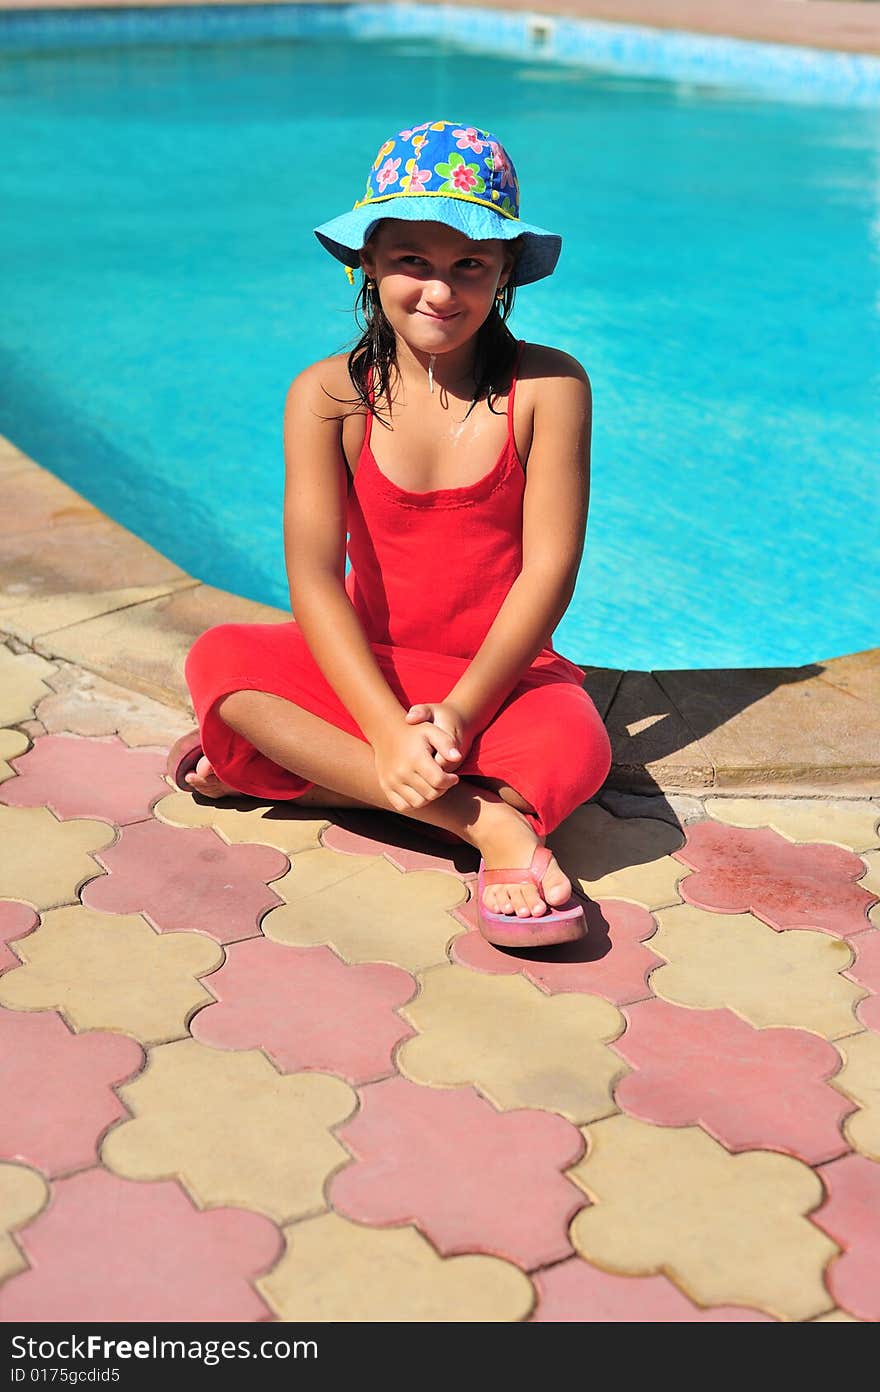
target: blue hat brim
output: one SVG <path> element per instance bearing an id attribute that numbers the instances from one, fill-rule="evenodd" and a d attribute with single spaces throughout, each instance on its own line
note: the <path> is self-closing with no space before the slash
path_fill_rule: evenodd
<path id="1" fill-rule="evenodd" d="M 551 275 L 560 256 L 562 240 L 559 235 L 509 217 L 474 202 L 455 197 L 419 196 L 414 194 L 398 196 L 366 204 L 327 222 L 313 230 L 320 243 L 338 260 L 349 267 L 356 268 L 360 265 L 359 252 L 380 220 L 390 218 L 411 221 L 441 222 L 475 241 L 492 239 L 511 240 L 522 237 L 523 243 L 510 283 L 517 286 L 530 283 Z"/>

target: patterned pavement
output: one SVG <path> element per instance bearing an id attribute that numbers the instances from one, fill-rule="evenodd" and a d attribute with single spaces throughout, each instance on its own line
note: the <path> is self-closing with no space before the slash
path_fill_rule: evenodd
<path id="1" fill-rule="evenodd" d="M 0 1321 L 266 1321 L 645 1322 L 878 1321 L 880 1304 L 880 799 L 599 794 L 549 839 L 588 903 L 587 943 L 538 952 L 497 950 L 474 931 L 475 856 L 442 846 L 395 818 L 233 801 L 213 804 L 173 790 L 163 775 L 165 750 L 189 723 L 186 715 L 10 643 L 0 659 Z"/>

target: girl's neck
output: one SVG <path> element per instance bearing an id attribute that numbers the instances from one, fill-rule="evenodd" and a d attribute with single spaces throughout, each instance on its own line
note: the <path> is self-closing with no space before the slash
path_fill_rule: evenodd
<path id="1" fill-rule="evenodd" d="M 426 389 L 431 393 L 443 391 L 451 395 L 471 399 L 475 385 L 474 371 L 477 342 L 476 336 L 460 347 L 449 352 L 434 355 L 417 350 L 398 338 L 396 354 L 397 373 L 405 391 L 411 390 L 422 391 Z"/>

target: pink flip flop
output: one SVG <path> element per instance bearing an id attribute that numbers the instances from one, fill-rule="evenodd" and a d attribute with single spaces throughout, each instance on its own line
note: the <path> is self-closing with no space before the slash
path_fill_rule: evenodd
<path id="1" fill-rule="evenodd" d="M 185 781 L 186 774 L 194 771 L 204 752 L 201 743 L 199 730 L 195 729 L 180 737 L 170 748 L 166 762 L 166 774 L 180 790 L 193 792 L 191 785 Z"/>
<path id="2" fill-rule="evenodd" d="M 484 887 L 491 884 L 532 882 L 543 896 L 542 882 L 553 854 L 545 847 L 537 846 L 529 869 L 502 869 L 486 870 L 481 858 L 478 876 L 478 921 L 481 934 L 491 943 L 497 946 L 516 947 L 543 947 L 578 940 L 586 935 L 586 922 L 583 906 L 571 898 L 566 905 L 554 908 L 548 907 L 544 914 L 522 917 L 515 914 L 503 914 L 483 908 Z"/>

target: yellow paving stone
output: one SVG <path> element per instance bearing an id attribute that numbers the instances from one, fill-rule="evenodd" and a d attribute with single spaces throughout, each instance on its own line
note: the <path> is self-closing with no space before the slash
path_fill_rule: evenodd
<path id="1" fill-rule="evenodd" d="M 383 857 L 352 857 L 323 848 L 297 855 L 289 872 L 271 887 L 287 902 L 269 912 L 260 923 L 266 938 L 296 946 L 329 944 L 348 962 L 384 961 L 415 972 L 446 960 L 446 949 L 449 941 L 466 930 L 448 912 L 467 898 L 467 889 L 461 880 L 446 872 L 428 870 L 402 873 Z"/>
<path id="2" fill-rule="evenodd" d="M 584 892 L 594 899 L 609 897 L 635 902 L 649 910 L 680 901 L 677 883 L 691 872 L 686 867 L 671 858 L 671 852 L 684 845 L 684 837 L 680 830 L 657 818 L 617 818 L 597 804 L 586 804 L 578 808 L 548 839 L 548 844 L 571 878 L 578 880 Z"/>
<path id="3" fill-rule="evenodd" d="M 8 761 L 21 755 L 26 752 L 29 746 L 29 741 L 26 735 L 17 730 L 0 728 L 0 783 L 15 776 L 15 771 L 10 765 Z"/>
<path id="4" fill-rule="evenodd" d="M 257 1289 L 281 1320 L 327 1322 L 514 1322 L 528 1317 L 534 1304 L 534 1289 L 524 1273 L 508 1262 L 489 1256 L 471 1254 L 443 1259 L 414 1227 L 374 1228 L 359 1225 L 331 1212 L 284 1228 L 287 1250 L 272 1271 L 255 1282 Z"/>
<path id="5" fill-rule="evenodd" d="M 750 828 L 769 827 L 790 840 L 803 843 L 822 842 L 836 844 L 857 853 L 880 845 L 878 826 L 880 819 L 880 805 L 864 800 L 830 799 L 732 798 L 713 797 L 705 800 L 705 808 L 711 817 L 726 824 Z"/>
<path id="6" fill-rule="evenodd" d="M 653 970 L 648 983 L 656 996 L 675 1004 L 706 1009 L 728 1007 L 756 1027 L 785 1026 L 809 1029 L 831 1040 L 859 1028 L 853 1010 L 869 991 L 842 976 L 855 959 L 853 949 L 844 941 L 821 932 L 801 929 L 776 932 L 750 914 L 729 915 L 705 911 L 690 905 L 679 905 L 657 912 L 659 928 L 650 940 L 651 950 L 670 964 Z"/>
<path id="7" fill-rule="evenodd" d="M 55 670 L 53 664 L 34 654 L 28 653 L 14 655 L 6 645 L 0 644 L 0 725 L 12 725 L 31 718 L 35 704 L 52 691 L 45 679 Z"/>
<path id="8" fill-rule="evenodd" d="M 864 1322 L 840 1309 L 835 1309 L 829 1313 L 816 1317 L 812 1322 Z"/>
<path id="9" fill-rule="evenodd" d="M 870 1159 L 880 1162 L 880 1036 L 871 1030 L 843 1039 L 837 1046 L 844 1059 L 844 1065 L 833 1081 L 838 1090 L 858 1104 L 861 1109 L 846 1118 L 843 1124 L 844 1133 L 853 1148 Z"/>
<path id="10" fill-rule="evenodd" d="M 181 792 L 162 799 L 153 810 L 158 819 L 170 825 L 184 827 L 213 827 L 228 843 L 263 844 L 271 845 L 289 855 L 308 850 L 320 849 L 320 832 L 330 824 L 326 818 L 303 819 L 302 814 L 287 813 L 277 805 L 256 805 L 241 799 L 235 806 L 220 806 L 196 802 L 190 794 Z"/>
<path id="11" fill-rule="evenodd" d="M 146 1072 L 117 1092 L 136 1118 L 110 1130 L 101 1150 L 102 1161 L 120 1176 L 142 1180 L 177 1177 L 200 1207 L 231 1205 L 258 1210 L 281 1224 L 324 1210 L 324 1187 L 330 1174 L 350 1161 L 348 1153 L 329 1131 L 353 1113 L 357 1099 L 353 1088 L 335 1076 L 318 1072 L 281 1075 L 259 1050 L 218 1051 L 189 1038 L 152 1049 Z"/>
<path id="12" fill-rule="evenodd" d="M 202 934 L 185 932 L 158 934 L 140 914 L 110 915 L 77 904 L 46 912 L 37 930 L 12 945 L 24 964 L 0 976 L 0 1003 L 15 1009 L 57 1009 L 75 1030 L 103 1029 L 124 1032 L 147 1045 L 185 1036 L 188 1021 L 197 1008 L 215 998 L 196 978 L 216 970 L 225 959 L 221 946 Z"/>
<path id="13" fill-rule="evenodd" d="M 867 873 L 858 879 L 858 883 L 860 887 L 880 898 L 880 852 L 875 851 L 861 855 L 867 867 Z"/>
<path id="14" fill-rule="evenodd" d="M 36 1171 L 21 1165 L 3 1162 L 0 1165 L 0 1282 L 26 1269 L 28 1264 L 13 1238 L 12 1233 L 32 1220 L 44 1206 L 49 1196 L 49 1189 L 44 1179 Z"/>
<path id="15" fill-rule="evenodd" d="M 734 1156 L 699 1127 L 658 1127 L 619 1114 L 586 1128 L 588 1155 L 567 1173 L 594 1201 L 575 1216 L 569 1232 L 575 1248 L 590 1262 L 622 1275 L 668 1274 L 697 1303 L 704 1306 L 736 1304 L 761 1308 L 780 1319 L 803 1321 L 825 1312 L 834 1304 L 823 1283 L 823 1270 L 840 1249 L 805 1216 L 820 1205 L 825 1194 L 817 1174 L 797 1159 L 767 1151 L 748 1151 Z"/>
<path id="16" fill-rule="evenodd" d="M 85 881 L 104 872 L 90 854 L 105 848 L 115 841 L 116 831 L 105 822 L 81 819 L 59 821 L 48 808 L 13 808 L 0 805 L 0 898 L 22 899 L 40 909 L 75 900 L 79 889 Z"/>
<path id="17" fill-rule="evenodd" d="M 420 1034 L 404 1043 L 398 1054 L 398 1070 L 413 1081 L 434 1086 L 476 1085 L 499 1108 L 533 1107 L 556 1111 L 578 1124 L 618 1111 L 611 1095 L 612 1085 L 630 1069 L 606 1044 L 623 1034 L 625 1019 L 613 1005 L 598 997 L 574 993 L 545 994 L 519 975 L 493 976 L 450 965 L 425 972 L 418 997 L 398 1011 Z"/>

